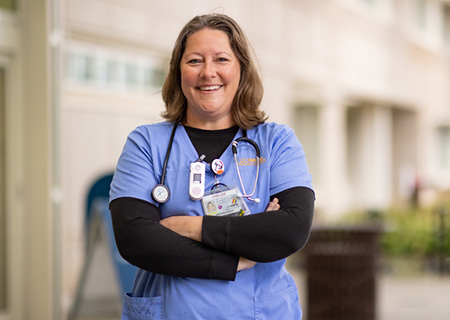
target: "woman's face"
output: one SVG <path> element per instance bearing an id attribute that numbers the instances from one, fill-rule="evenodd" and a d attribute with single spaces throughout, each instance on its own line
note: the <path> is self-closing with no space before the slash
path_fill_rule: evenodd
<path id="1" fill-rule="evenodd" d="M 231 113 L 231 106 L 235 95 L 237 91 L 240 79 L 240 66 L 239 61 L 233 52 L 231 48 L 227 34 L 223 31 L 208 29 L 207 28 L 196 32 L 187 39 L 185 51 L 180 62 L 181 78 L 181 86 L 183 93 L 187 100 L 186 125 L 204 129 L 223 129 L 231 127 L 235 124 Z"/>

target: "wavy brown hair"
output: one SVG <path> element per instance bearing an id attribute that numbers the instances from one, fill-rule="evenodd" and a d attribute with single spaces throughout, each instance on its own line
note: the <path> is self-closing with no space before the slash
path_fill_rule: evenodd
<path id="1" fill-rule="evenodd" d="M 265 122 L 267 118 L 264 111 L 260 110 L 260 105 L 263 95 L 263 86 L 253 58 L 253 52 L 247 38 L 242 30 L 236 22 L 228 16 L 221 14 L 209 14 L 195 17 L 184 26 L 179 35 L 175 43 L 172 53 L 169 72 L 165 80 L 162 90 L 162 97 L 167 109 L 160 115 L 165 119 L 171 122 L 179 122 L 185 120 L 187 105 L 187 101 L 181 89 L 181 76 L 180 63 L 186 47 L 187 39 L 196 32 L 206 28 L 225 32 L 228 36 L 231 48 L 238 59 L 240 64 L 241 72 L 240 82 L 232 104 L 232 114 L 235 121 L 238 126 L 244 129 L 249 129 L 254 126 Z"/>

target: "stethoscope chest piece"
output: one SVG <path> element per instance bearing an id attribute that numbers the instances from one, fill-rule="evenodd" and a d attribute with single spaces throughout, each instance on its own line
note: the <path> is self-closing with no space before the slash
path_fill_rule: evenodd
<path id="1" fill-rule="evenodd" d="M 153 199 L 159 203 L 163 203 L 167 202 L 170 196 L 170 193 L 168 187 L 162 184 L 158 184 L 153 187 L 151 194 L 153 198 Z"/>

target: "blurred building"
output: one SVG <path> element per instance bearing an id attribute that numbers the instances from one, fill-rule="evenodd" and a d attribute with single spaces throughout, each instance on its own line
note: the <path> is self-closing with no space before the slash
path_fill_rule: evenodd
<path id="1" fill-rule="evenodd" d="M 84 257 L 84 232 L 85 202 L 88 188 L 100 177 L 113 171 L 127 134 L 137 125 L 158 121 L 163 106 L 160 91 L 173 44 L 182 26 L 195 15 L 214 12 L 226 13 L 236 19 L 246 31 L 259 59 L 266 91 L 263 106 L 273 121 L 287 124 L 294 128 L 306 151 L 317 195 L 317 221 L 330 221 L 351 210 L 383 209 L 392 205 L 403 205 L 414 198 L 419 188 L 418 201 L 429 204 L 450 187 L 450 0 L 280 0 L 174 1 L 134 0 L 0 0 L 0 319 L 64 319 L 71 305 Z"/>

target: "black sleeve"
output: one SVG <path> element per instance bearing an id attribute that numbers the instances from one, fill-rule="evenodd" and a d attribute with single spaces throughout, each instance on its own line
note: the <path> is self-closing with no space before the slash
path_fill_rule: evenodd
<path id="1" fill-rule="evenodd" d="M 314 204 L 314 194 L 311 189 L 304 187 L 294 187 L 273 196 L 279 198 L 280 210 L 259 213 L 242 217 L 230 217 L 204 216 L 202 230 L 202 244 L 258 262 L 270 262 L 285 258 L 299 250 L 305 245 L 309 237 L 313 218 Z"/>
<path id="2" fill-rule="evenodd" d="M 159 209 L 152 204 L 145 201 L 133 198 L 124 197 L 113 200 L 110 204 L 114 233 L 118 249 L 124 259 L 142 269 L 161 274 L 173 276 L 227 280 L 235 280 L 239 256 L 222 252 L 190 239 L 183 237 L 163 226 L 159 222 L 160 218 Z"/>

